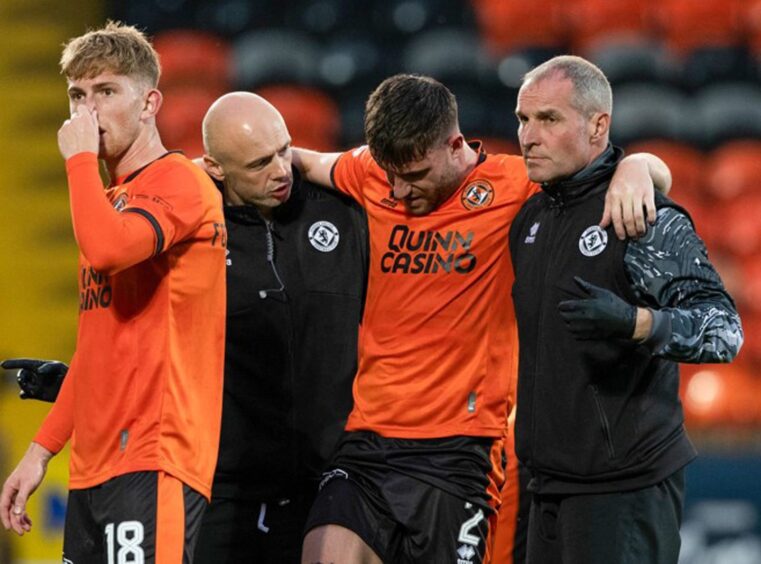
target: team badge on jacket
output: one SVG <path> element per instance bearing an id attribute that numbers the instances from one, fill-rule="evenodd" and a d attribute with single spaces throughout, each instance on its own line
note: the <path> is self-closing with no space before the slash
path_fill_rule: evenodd
<path id="1" fill-rule="evenodd" d="M 319 221 L 312 224 L 308 231 L 308 238 L 312 246 L 316 249 L 322 252 L 331 252 L 336 248 L 339 242 L 340 236 L 339 232 L 335 225 L 328 221 Z"/>
<path id="2" fill-rule="evenodd" d="M 598 256 L 607 247 L 608 238 L 607 232 L 597 225 L 593 225 L 584 230 L 579 240 L 579 248 L 582 254 L 588 257 Z"/>

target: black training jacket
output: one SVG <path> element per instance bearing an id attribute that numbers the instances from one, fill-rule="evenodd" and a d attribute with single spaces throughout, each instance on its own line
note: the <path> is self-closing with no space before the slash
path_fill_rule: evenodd
<path id="1" fill-rule="evenodd" d="M 548 494 L 592 493 L 631 490 L 658 483 L 691 460 L 696 453 L 685 433 L 678 391 L 678 369 L 675 360 L 697 362 L 726 362 L 733 357 L 742 341 L 739 318 L 685 212 L 657 193 L 658 221 L 640 241 L 619 241 L 610 227 L 604 231 L 597 226 L 602 216 L 605 193 L 622 153 L 610 147 L 595 163 L 569 180 L 546 187 L 526 203 L 511 226 L 510 246 L 515 272 L 513 296 L 518 324 L 520 349 L 516 428 L 517 455 L 532 473 L 531 490 Z M 556 307 L 561 300 L 586 297 L 573 280 L 575 275 L 610 290 L 630 303 L 659 310 L 662 324 L 655 340 L 642 345 L 629 340 L 576 340 L 566 327 Z"/>
<path id="2" fill-rule="evenodd" d="M 213 497 L 261 500 L 293 496 L 313 487 L 344 426 L 352 404 L 351 385 L 357 365 L 357 334 L 362 312 L 367 266 L 367 231 L 364 213 L 356 204 L 336 192 L 301 181 L 294 168 L 294 185 L 290 199 L 276 210 L 269 226 L 253 206 L 225 206 L 227 230 L 227 327 L 224 394 L 220 450 L 213 488 Z"/>

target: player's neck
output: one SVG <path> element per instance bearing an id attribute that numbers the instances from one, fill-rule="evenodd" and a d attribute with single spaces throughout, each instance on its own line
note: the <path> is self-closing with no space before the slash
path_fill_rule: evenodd
<path id="1" fill-rule="evenodd" d="M 144 129 L 137 138 L 123 154 L 113 160 L 106 159 L 105 163 L 112 182 L 119 178 L 127 175 L 143 167 L 164 155 L 167 151 L 160 138 L 158 131 L 155 127 L 149 127 Z"/>
<path id="2" fill-rule="evenodd" d="M 460 178 L 462 182 L 473 170 L 478 165 L 479 153 L 468 144 L 466 142 L 463 147 L 463 153 L 461 161 L 462 164 L 461 169 L 461 174 Z"/>

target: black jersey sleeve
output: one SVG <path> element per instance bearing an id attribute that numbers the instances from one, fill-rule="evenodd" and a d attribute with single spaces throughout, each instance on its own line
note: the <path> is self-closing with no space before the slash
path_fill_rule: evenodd
<path id="1" fill-rule="evenodd" d="M 731 361 L 739 351 L 743 341 L 741 322 L 733 300 L 727 292 L 717 271 L 708 259 L 706 247 L 695 231 L 690 220 L 680 211 L 670 207 L 658 209 L 658 219 L 645 236 L 629 243 L 624 258 L 625 269 L 634 291 L 642 303 L 654 311 L 654 338 L 650 339 L 655 355 L 679 362 L 698 363 Z"/>

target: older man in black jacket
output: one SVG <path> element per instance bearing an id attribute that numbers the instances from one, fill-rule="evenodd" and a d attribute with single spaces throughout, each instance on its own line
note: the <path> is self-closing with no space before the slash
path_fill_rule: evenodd
<path id="1" fill-rule="evenodd" d="M 509 242 L 515 271 L 514 300 L 519 329 L 520 353 L 516 432 L 517 454 L 533 474 L 528 489 L 533 492 L 528 538 L 528 564 L 605 564 L 650 562 L 677 563 L 684 485 L 683 468 L 696 454 L 686 434 L 678 392 L 678 362 L 729 362 L 737 353 L 743 340 L 739 317 L 684 209 L 656 193 L 657 220 L 642 239 L 622 241 L 597 225 L 607 187 L 623 153 L 608 142 L 612 100 L 610 85 L 600 70 L 582 58 L 565 56 L 552 59 L 526 75 L 518 99 L 519 139 L 530 179 L 542 184 L 542 191 L 528 200 L 512 225 Z"/>

